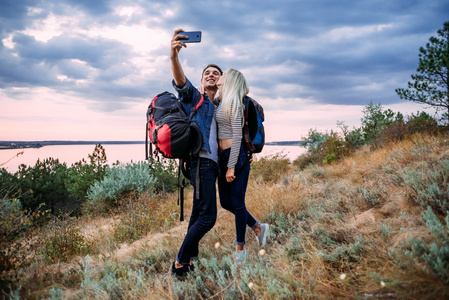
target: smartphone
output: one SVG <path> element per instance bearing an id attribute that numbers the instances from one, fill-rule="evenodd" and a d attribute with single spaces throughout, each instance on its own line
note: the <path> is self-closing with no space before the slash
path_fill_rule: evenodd
<path id="1" fill-rule="evenodd" d="M 188 39 L 181 39 L 179 40 L 185 43 L 197 43 L 201 42 L 201 31 L 193 31 L 191 32 L 180 32 L 179 35 L 184 35 L 188 37 Z"/>

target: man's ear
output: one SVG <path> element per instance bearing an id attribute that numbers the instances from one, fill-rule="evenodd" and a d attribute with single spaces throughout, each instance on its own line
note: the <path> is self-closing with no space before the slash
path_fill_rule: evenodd
<path id="1" fill-rule="evenodd" d="M 200 84 L 204 86 L 203 80 L 204 78 L 205 77 L 201 78 L 200 82 L 202 83 Z"/>

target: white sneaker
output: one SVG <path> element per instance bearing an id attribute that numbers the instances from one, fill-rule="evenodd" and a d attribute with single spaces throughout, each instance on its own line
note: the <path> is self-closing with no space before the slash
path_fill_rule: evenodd
<path id="1" fill-rule="evenodd" d="M 236 251 L 234 254 L 234 260 L 236 264 L 242 264 L 246 263 L 246 249 L 244 249 L 240 251 Z"/>
<path id="2" fill-rule="evenodd" d="M 265 246 L 268 233 L 269 229 L 269 225 L 266 223 L 262 223 L 264 224 L 260 224 L 261 230 L 260 234 L 256 236 L 256 237 L 258 241 L 260 246 L 263 247 Z"/>

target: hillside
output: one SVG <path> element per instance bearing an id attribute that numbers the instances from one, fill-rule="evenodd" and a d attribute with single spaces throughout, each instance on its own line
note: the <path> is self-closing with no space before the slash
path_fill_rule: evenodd
<path id="1" fill-rule="evenodd" d="M 418 135 L 375 151 L 366 146 L 343 160 L 327 166 L 311 166 L 300 171 L 290 164 L 287 171 L 271 182 L 265 181 L 258 170 L 252 172 L 247 193 L 247 209 L 259 220 L 272 225 L 265 256 L 261 256 L 252 232 L 247 231 L 248 263 L 241 267 L 234 266 L 232 258 L 235 236 L 234 217 L 219 206 L 217 224 L 202 240 L 195 272 L 183 279 L 170 276 L 170 268 L 187 228 L 187 222 L 178 223 L 176 195 L 169 195 L 166 199 L 141 197 L 125 199 L 115 214 L 101 217 L 76 219 L 66 223 L 53 226 L 53 235 L 63 229 L 70 234 L 79 232 L 86 248 L 82 256 L 71 257 L 68 261 L 47 260 L 39 254 L 37 241 L 45 239 L 44 231 L 30 233 L 21 243 L 20 251 L 25 253 L 22 268 L 2 273 L 2 281 L 12 285 L 12 292 L 5 287 L 4 291 L 12 298 L 35 299 L 192 299 L 340 299 L 344 298 L 367 299 L 441 299 L 449 297 L 449 224 L 448 219 L 449 141 L 447 136 L 434 137 Z M 120 235 L 128 227 L 142 220 L 140 214 L 152 215 L 153 230 L 140 236 L 133 242 L 121 242 Z M 286 162 L 280 156 L 274 158 L 263 166 L 267 170 L 273 171 Z M 186 215 L 190 215 L 191 191 L 188 190 Z M 217 248 L 213 246 L 218 242 L 222 245 Z"/>

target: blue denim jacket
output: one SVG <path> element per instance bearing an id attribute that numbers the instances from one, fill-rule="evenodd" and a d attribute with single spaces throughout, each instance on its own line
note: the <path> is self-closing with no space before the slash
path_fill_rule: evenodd
<path id="1" fill-rule="evenodd" d="M 207 152 L 211 153 L 210 145 L 209 141 L 210 137 L 211 125 L 215 110 L 215 106 L 206 94 L 204 94 L 204 99 L 202 105 L 198 109 L 197 113 L 194 114 L 193 118 L 200 128 L 203 136 L 203 141 L 202 150 L 206 150 Z M 183 104 L 184 109 L 187 115 L 188 115 L 191 109 L 196 106 L 201 99 L 201 95 L 197 89 L 192 85 L 190 81 L 186 77 L 186 84 L 182 87 L 177 87 L 173 79 L 173 86 L 178 93 L 178 98 Z"/>

